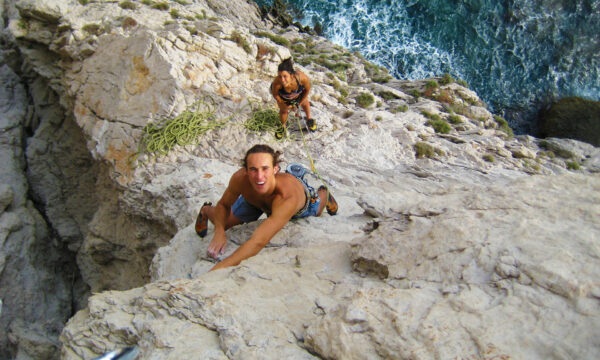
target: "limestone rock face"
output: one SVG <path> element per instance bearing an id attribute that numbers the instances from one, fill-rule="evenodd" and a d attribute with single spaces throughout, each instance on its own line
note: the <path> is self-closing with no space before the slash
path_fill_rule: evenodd
<path id="1" fill-rule="evenodd" d="M 76 309 L 75 304 L 79 301 L 73 298 L 79 283 L 78 271 L 73 261 L 63 247 L 57 244 L 58 240 L 49 230 L 45 220 L 28 196 L 30 189 L 27 179 L 23 139 L 27 114 L 27 99 L 26 92 L 17 75 L 4 64 L 0 69 L 0 161 L 2 165 L 0 191 L 0 358 L 37 359 L 58 359 L 58 336 L 62 330 L 63 325 Z"/>
<path id="2" fill-rule="evenodd" d="M 1 357 L 24 359 L 88 359 L 122 346 L 139 345 L 140 359 L 485 358 L 599 358 L 600 290 L 598 285 L 600 149 L 575 140 L 513 136 L 500 119 L 489 112 L 474 91 L 442 78 L 413 81 L 391 79 L 386 71 L 323 39 L 261 21 L 256 5 L 238 0 L 169 2 L 169 11 L 137 2 L 5 1 L 2 58 L 2 91 L 1 102 L 3 171 L 0 189 L 0 292 L 3 302 L 0 332 Z M 205 254 L 213 229 L 201 240 L 192 227 L 203 201 L 218 201 L 248 147 L 264 142 L 284 152 L 284 166 L 294 161 L 314 171 L 306 177 L 314 187 L 327 183 L 340 206 L 339 214 L 290 221 L 258 255 L 233 268 L 207 273 L 215 263 Z M 280 61 L 290 56 L 312 81 L 311 110 L 319 131 L 312 133 L 299 132 L 303 119 L 290 117 L 288 138 L 276 143 L 272 133 L 248 130 L 247 121 L 259 109 L 275 106 L 268 89 Z M 148 133 L 187 113 L 208 115 L 212 127 L 197 138 L 158 154 L 145 148 Z M 226 257 L 251 236 L 258 222 L 229 229 Z"/>
<path id="3" fill-rule="evenodd" d="M 600 350 L 595 341 L 600 334 L 597 324 L 600 308 L 596 275 L 599 266 L 596 239 L 600 229 L 592 219 L 600 216 L 599 200 L 600 178 L 569 174 L 557 176 L 520 177 L 499 185 L 480 186 L 451 181 L 438 182 L 413 177 L 403 186 L 422 192 L 381 201 L 376 196 L 364 204 L 384 212 L 391 207 L 394 211 L 361 230 L 343 234 L 338 222 L 350 225 L 369 221 L 355 208 L 340 205 L 345 210 L 335 217 L 319 218 L 289 224 L 272 246 L 237 267 L 207 274 L 206 241 L 198 240 L 191 226 L 179 232 L 168 247 L 161 249 L 153 265 L 163 270 L 152 284 L 123 293 L 107 292 L 91 297 L 89 308 L 71 319 L 62 335 L 64 359 L 88 357 L 107 348 L 138 344 L 142 350 L 142 358 L 180 358 L 199 345 L 198 358 L 272 359 L 285 358 L 301 359 L 324 358 L 338 359 L 441 358 L 468 357 L 544 358 L 551 357 L 594 358 Z M 247 237 L 253 229 L 241 228 L 229 233 L 233 242 Z M 338 241 L 326 239 L 325 232 Z"/>

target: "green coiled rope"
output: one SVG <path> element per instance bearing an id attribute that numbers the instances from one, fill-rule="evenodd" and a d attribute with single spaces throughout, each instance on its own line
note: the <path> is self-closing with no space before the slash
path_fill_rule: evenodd
<path id="1" fill-rule="evenodd" d="M 161 125 L 153 124 L 149 124 L 144 127 L 139 149 L 137 155 L 143 152 L 158 155 L 165 155 L 177 145 L 183 146 L 198 143 L 201 136 L 210 130 L 217 129 L 225 126 L 229 119 L 217 120 L 214 113 L 214 107 L 205 100 L 202 100 L 194 104 L 191 108 L 193 110 L 186 110 L 175 118 L 168 120 Z M 199 110 L 204 107 L 204 111 Z"/>
<path id="2" fill-rule="evenodd" d="M 256 132 L 269 131 L 273 131 L 278 129 L 281 125 L 278 111 L 272 108 L 264 108 L 260 107 L 254 110 L 252 114 L 245 123 L 244 125 L 248 130 Z"/>

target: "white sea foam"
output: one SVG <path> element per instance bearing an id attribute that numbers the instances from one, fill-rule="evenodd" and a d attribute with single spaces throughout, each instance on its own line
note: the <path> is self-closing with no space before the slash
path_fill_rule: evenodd
<path id="1" fill-rule="evenodd" d="M 456 77 L 466 80 L 493 110 L 511 109 L 512 114 L 529 109 L 546 100 L 563 96 L 583 96 L 596 100 L 600 99 L 600 59 L 598 55 L 600 26 L 600 0 L 574 0 L 570 2 L 557 2 L 553 0 L 499 2 L 491 0 L 476 2 L 460 2 L 445 0 L 357 0 L 292 0 L 305 14 L 304 25 L 311 25 L 314 17 L 324 26 L 326 36 L 334 42 L 353 50 L 358 50 L 368 59 L 387 68 L 397 77 L 407 79 L 418 79 L 442 75 L 447 72 Z"/>

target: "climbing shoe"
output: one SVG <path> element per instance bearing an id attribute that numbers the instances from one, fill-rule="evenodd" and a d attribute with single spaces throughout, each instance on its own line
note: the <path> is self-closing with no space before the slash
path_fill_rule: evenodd
<path id="1" fill-rule="evenodd" d="M 329 215 L 336 215 L 338 210 L 338 205 L 332 194 L 328 189 L 328 188 L 322 185 L 321 185 L 318 190 L 319 191 L 323 190 L 327 191 L 328 196 L 326 205 L 326 209 Z"/>
<path id="2" fill-rule="evenodd" d="M 287 132 L 285 127 L 284 126 L 280 126 L 276 131 L 275 134 L 275 138 L 279 140 L 287 136 Z"/>
<path id="3" fill-rule="evenodd" d="M 208 216 L 203 215 L 202 213 L 202 209 L 206 206 L 212 206 L 212 202 L 205 202 L 202 206 L 198 215 L 195 225 L 195 230 L 200 237 L 204 237 L 207 235 L 208 223 Z"/>
<path id="4" fill-rule="evenodd" d="M 313 132 L 317 130 L 316 122 L 311 118 L 312 119 L 307 119 L 306 123 L 309 131 Z"/>

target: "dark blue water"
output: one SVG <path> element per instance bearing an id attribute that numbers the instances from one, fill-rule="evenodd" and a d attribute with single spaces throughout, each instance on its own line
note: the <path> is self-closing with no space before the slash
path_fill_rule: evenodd
<path id="1" fill-rule="evenodd" d="M 292 0 L 287 1 L 303 11 L 302 24 L 312 26 L 315 20 L 324 25 L 324 35 L 334 42 L 350 49 L 359 51 L 368 59 L 387 68 L 397 78 L 414 80 L 450 73 L 453 77 L 465 80 L 471 89 L 475 90 L 493 112 L 504 116 L 518 133 L 535 133 L 535 118 L 538 109 L 552 100 L 567 96 L 580 96 L 594 100 L 600 100 L 600 0 L 360 0 L 356 1 L 338 0 Z M 263 4 L 273 1 L 258 1 Z"/>

